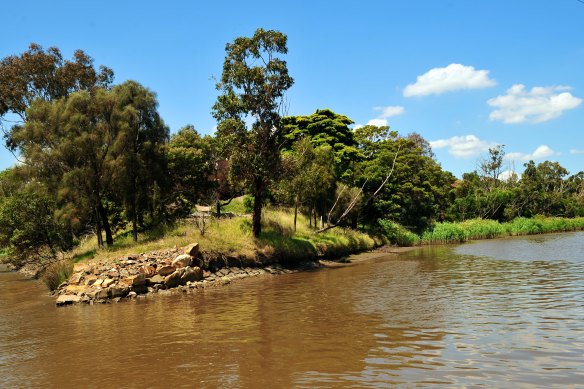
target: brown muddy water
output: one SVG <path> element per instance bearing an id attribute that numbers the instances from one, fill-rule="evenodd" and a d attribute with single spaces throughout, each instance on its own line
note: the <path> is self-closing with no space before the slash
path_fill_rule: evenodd
<path id="1" fill-rule="evenodd" d="M 57 308 L 40 282 L 24 280 L 16 273 L 0 273 L 0 387 L 128 387 L 277 388 L 430 386 L 473 387 L 572 387 L 584 384 L 584 232 L 477 242 L 459 246 L 425 248 L 394 256 L 387 256 L 346 267 L 247 280 L 189 295 L 157 296 L 127 303 Z"/>

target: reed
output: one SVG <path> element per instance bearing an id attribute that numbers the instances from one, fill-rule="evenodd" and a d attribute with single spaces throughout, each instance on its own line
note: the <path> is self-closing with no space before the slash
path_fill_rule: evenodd
<path id="1" fill-rule="evenodd" d="M 460 223 L 442 222 L 434 225 L 433 229 L 425 231 L 421 236 L 423 244 L 445 244 L 462 243 L 467 240 L 467 233 Z"/>

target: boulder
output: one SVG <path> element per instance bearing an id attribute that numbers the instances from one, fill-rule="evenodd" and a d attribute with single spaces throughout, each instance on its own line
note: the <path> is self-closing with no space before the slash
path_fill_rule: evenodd
<path id="1" fill-rule="evenodd" d="M 125 297 L 129 292 L 129 288 L 127 287 L 112 286 L 109 290 L 109 294 L 111 298 Z"/>
<path id="2" fill-rule="evenodd" d="M 192 255 L 186 254 L 182 254 L 178 256 L 172 261 L 172 265 L 176 268 L 181 268 L 185 267 L 190 266 L 193 259 Z"/>
<path id="3" fill-rule="evenodd" d="M 144 275 L 142 274 L 139 274 L 135 275 L 129 276 L 121 280 L 120 279 L 120 284 L 122 284 L 128 286 L 134 286 L 145 285 L 146 283 L 146 279 Z"/>
<path id="4" fill-rule="evenodd" d="M 189 245 L 185 248 L 184 252 L 192 257 L 196 258 L 198 257 L 200 252 L 200 248 L 198 243 L 194 243 Z"/>
<path id="5" fill-rule="evenodd" d="M 152 284 L 160 284 L 164 283 L 164 277 L 158 274 L 157 274 L 150 278 L 149 279 L 149 283 Z"/>
<path id="6" fill-rule="evenodd" d="M 96 279 L 94 283 L 91 285 L 97 287 L 102 285 L 102 284 L 104 280 L 100 278 L 101 279 Z"/>
<path id="7" fill-rule="evenodd" d="M 105 288 L 109 287 L 111 285 L 115 282 L 115 280 L 111 278 L 108 278 L 104 280 L 101 286 Z"/>
<path id="8" fill-rule="evenodd" d="M 69 279 L 68 283 L 71 285 L 78 285 L 81 281 L 83 277 L 84 273 L 78 272 L 79 273 L 74 273 Z"/>
<path id="9" fill-rule="evenodd" d="M 181 282 L 184 286 L 187 282 L 193 282 L 198 281 L 203 279 L 203 270 L 198 267 L 190 268 L 192 267 L 186 267 L 182 276 L 181 277 Z"/>
<path id="10" fill-rule="evenodd" d="M 150 265 L 141 265 L 139 269 L 139 273 L 143 275 L 147 278 L 154 276 L 156 273 L 156 268 Z"/>
<path id="11" fill-rule="evenodd" d="M 164 277 L 169 275 L 173 273 L 176 269 L 175 267 L 170 265 L 165 265 L 167 266 L 162 266 L 158 269 L 157 273 L 162 276 Z"/>
<path id="12" fill-rule="evenodd" d="M 182 269 L 177 269 L 171 274 L 165 277 L 164 282 L 167 288 L 172 288 L 181 285 L 182 281 L 181 278 L 185 272 L 185 268 L 180 268 Z"/>
<path id="13" fill-rule="evenodd" d="M 78 303 L 82 300 L 81 299 L 80 297 L 76 295 L 65 294 L 59 296 L 56 301 L 56 305 L 59 306 L 67 305 L 71 304 Z"/>

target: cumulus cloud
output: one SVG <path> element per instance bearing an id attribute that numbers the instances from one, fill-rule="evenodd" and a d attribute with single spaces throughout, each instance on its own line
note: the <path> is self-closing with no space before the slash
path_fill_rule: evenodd
<path id="1" fill-rule="evenodd" d="M 387 118 L 400 115 L 404 113 L 405 111 L 404 107 L 402 106 L 388 106 L 384 107 L 374 107 L 374 110 L 379 111 L 381 111 L 380 118 Z"/>
<path id="2" fill-rule="evenodd" d="M 372 108 L 376 111 L 380 111 L 379 116 L 375 118 L 368 121 L 366 125 L 381 126 L 388 126 L 388 118 L 400 115 L 405 112 L 405 108 L 401 106 L 379 106 Z M 353 127 L 356 129 L 363 127 L 363 124 L 357 124 Z"/>
<path id="3" fill-rule="evenodd" d="M 489 148 L 496 147 L 498 143 L 482 140 L 471 134 L 472 135 L 459 136 L 455 136 L 448 139 L 442 139 L 429 142 L 433 150 L 434 149 L 448 148 L 448 153 L 458 158 L 468 158 L 475 157 L 484 152 L 488 152 Z"/>
<path id="4" fill-rule="evenodd" d="M 509 153 L 505 155 L 505 159 L 512 160 L 517 160 L 526 162 L 532 160 L 539 160 L 555 156 L 561 155 L 562 154 L 553 150 L 548 146 L 546 145 L 541 145 L 535 149 L 532 153 L 527 154 L 519 152 L 515 152 Z"/>
<path id="5" fill-rule="evenodd" d="M 472 66 L 467 66 L 460 64 L 453 63 L 445 67 L 439 68 L 434 68 L 419 76 L 414 84 L 407 85 L 403 92 L 404 97 L 419 96 L 423 96 L 467 89 L 477 89 L 489 87 L 496 85 L 496 81 L 488 76 L 489 70 L 477 70 Z"/>
<path id="6" fill-rule="evenodd" d="M 487 101 L 490 106 L 496 108 L 490 114 L 490 119 L 503 121 L 504 123 L 511 124 L 530 122 L 536 123 L 543 122 L 559 117 L 564 111 L 577 108 L 583 100 L 574 96 L 568 91 L 572 88 L 564 86 L 534 87 L 527 91 L 523 84 L 516 84 L 507 90 L 506 94 L 498 96 Z"/>
<path id="7" fill-rule="evenodd" d="M 570 153 L 575 155 L 580 154 L 584 154 L 584 150 L 572 149 L 571 148 Z"/>
<path id="8" fill-rule="evenodd" d="M 387 126 L 388 124 L 388 123 L 387 119 L 383 118 L 374 118 L 376 119 L 372 119 L 367 122 L 367 125 L 380 126 Z"/>

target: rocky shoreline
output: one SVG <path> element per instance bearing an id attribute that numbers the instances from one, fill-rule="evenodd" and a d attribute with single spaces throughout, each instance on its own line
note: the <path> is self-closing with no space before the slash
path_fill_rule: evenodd
<path id="1" fill-rule="evenodd" d="M 194 243 L 182 249 L 172 249 L 126 256 L 107 263 L 101 262 L 75 264 L 71 277 L 53 292 L 57 296 L 56 305 L 61 306 L 82 303 L 88 304 L 117 302 L 145 297 L 150 294 L 159 293 L 163 294 L 195 292 L 200 289 L 227 284 L 243 278 L 290 273 L 300 270 L 285 268 L 278 264 L 265 265 L 258 262 L 251 262 L 237 257 L 221 258 L 201 254 L 198 243 Z M 304 268 L 319 267 L 317 262 L 305 263 Z"/>

